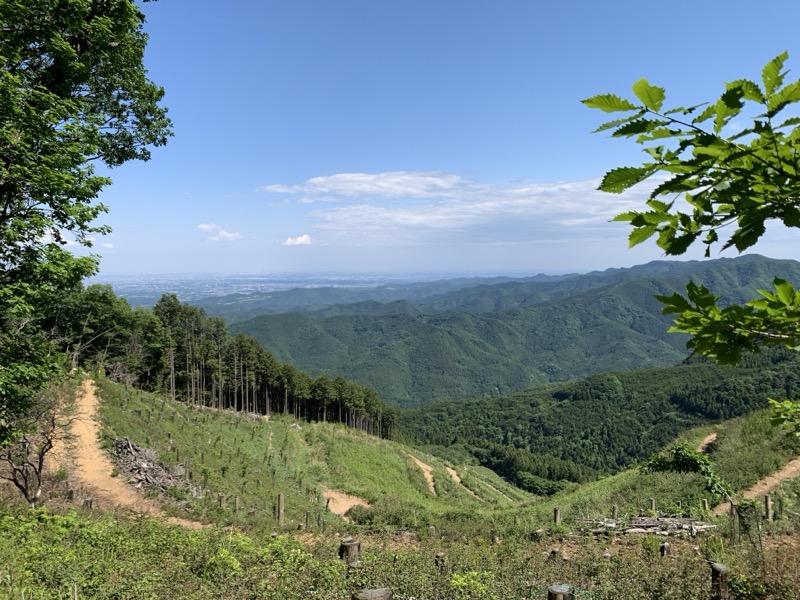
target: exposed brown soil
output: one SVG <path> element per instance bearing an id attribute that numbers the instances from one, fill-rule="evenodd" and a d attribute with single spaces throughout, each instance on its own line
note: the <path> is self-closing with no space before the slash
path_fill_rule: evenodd
<path id="1" fill-rule="evenodd" d="M 107 452 L 99 447 L 100 425 L 95 419 L 98 403 L 93 381 L 86 379 L 83 384 L 82 391 L 75 400 L 75 416 L 71 424 L 72 438 L 65 447 L 59 450 L 63 454 L 68 453 L 72 460 L 77 478 L 90 492 L 93 500 L 93 506 L 102 510 L 121 509 L 161 518 L 169 524 L 176 524 L 187 528 L 198 529 L 204 526 L 200 523 L 174 517 L 166 517 L 159 507 L 149 500 L 141 496 L 121 478 L 112 476 L 114 467 Z"/>
<path id="2" fill-rule="evenodd" d="M 800 457 L 796 457 L 779 470 L 764 478 L 759 481 L 753 486 L 744 491 L 742 494 L 746 499 L 755 499 L 769 494 L 777 489 L 784 481 L 800 477 Z M 726 502 L 715 507 L 713 513 L 719 516 L 727 513 L 730 509 L 730 503 Z"/>
<path id="3" fill-rule="evenodd" d="M 436 493 L 432 472 L 432 467 L 428 465 L 419 459 L 411 455 L 408 455 L 414 462 L 423 472 L 429 490 L 435 497 Z"/>
<path id="4" fill-rule="evenodd" d="M 459 484 L 461 483 L 461 479 L 453 468 L 449 467 L 446 467 L 446 469 L 449 474 L 451 478 L 454 482 Z"/>
<path id="5" fill-rule="evenodd" d="M 715 441 L 717 437 L 717 433 L 713 432 L 705 437 L 698 446 L 696 451 L 702 453 L 706 452 L 709 446 Z"/>
<path id="6" fill-rule="evenodd" d="M 347 521 L 346 513 L 354 506 L 359 506 L 370 507 L 369 503 L 362 499 L 342 492 L 324 487 L 321 490 L 323 497 L 330 501 L 327 504 L 329 510 L 343 519 Z"/>

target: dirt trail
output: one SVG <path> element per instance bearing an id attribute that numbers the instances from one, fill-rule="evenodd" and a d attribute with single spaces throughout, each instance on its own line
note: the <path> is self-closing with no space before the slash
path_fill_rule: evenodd
<path id="1" fill-rule="evenodd" d="M 753 499 L 762 497 L 774 491 L 786 480 L 800 477 L 800 457 L 796 457 L 779 470 L 764 478 L 759 481 L 753 486 L 744 491 L 742 495 L 748 499 Z M 719 516 L 727 513 L 730 509 L 730 504 L 726 502 L 715 507 L 713 514 Z"/>
<path id="2" fill-rule="evenodd" d="M 461 483 L 461 479 L 453 468 L 449 467 L 446 467 L 446 469 L 449 474 L 451 478 L 454 482 L 459 484 Z"/>
<path id="3" fill-rule="evenodd" d="M 342 492 L 324 487 L 321 490 L 323 496 L 328 500 L 327 507 L 333 513 L 339 516 L 346 521 L 349 520 L 345 515 L 348 510 L 355 506 L 359 506 L 370 507 L 369 503 L 362 499 L 355 496 L 349 495 Z"/>
<path id="4" fill-rule="evenodd" d="M 436 497 L 436 492 L 433 478 L 432 473 L 432 467 L 423 462 L 419 459 L 411 455 L 408 455 L 414 462 L 423 472 L 429 491 Z"/>
<path id="5" fill-rule="evenodd" d="M 153 503 L 142 497 L 120 477 L 112 477 L 111 473 L 114 467 L 107 453 L 99 447 L 99 439 L 100 425 L 95 419 L 98 403 L 93 381 L 86 379 L 83 384 L 82 391 L 75 400 L 75 416 L 71 424 L 71 431 L 73 438 L 66 450 L 60 450 L 61 454 L 70 453 L 75 467 L 75 475 L 83 485 L 89 489 L 93 499 L 93 505 L 102 509 L 110 509 L 119 508 L 162 518 L 169 524 L 175 524 L 192 529 L 198 529 L 204 526 L 200 523 L 174 517 L 165 517 L 162 511 Z"/>
<path id="6" fill-rule="evenodd" d="M 713 432 L 705 437 L 698 446 L 696 450 L 698 452 L 704 453 L 708 448 L 717 438 L 717 433 Z"/>

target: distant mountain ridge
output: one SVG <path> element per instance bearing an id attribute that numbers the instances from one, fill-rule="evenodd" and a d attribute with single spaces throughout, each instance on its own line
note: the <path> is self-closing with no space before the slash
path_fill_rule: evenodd
<path id="1" fill-rule="evenodd" d="M 661 314 L 661 306 L 654 296 L 683 291 L 689 278 L 706 286 L 729 302 L 740 302 L 757 297 L 757 290 L 769 287 L 775 275 L 800 283 L 800 262 L 775 260 L 753 254 L 737 258 L 687 262 L 659 261 L 627 269 L 613 269 L 581 275 L 502 281 L 491 284 L 480 282 L 437 293 L 383 303 L 376 300 L 335 305 L 298 312 L 264 315 L 233 325 L 232 330 L 250 334 L 278 357 L 314 374 L 322 372 L 338 374 L 374 387 L 385 400 L 404 406 L 421 406 L 437 400 L 506 394 L 549 381 L 573 379 L 605 371 L 655 367 L 675 364 L 686 358 L 685 336 L 666 333 L 672 318 Z M 435 286 L 415 288 L 408 293 L 430 292 Z"/>
<path id="2" fill-rule="evenodd" d="M 531 277 L 517 278 L 507 276 L 458 278 L 406 283 L 397 282 L 379 285 L 359 286 L 309 286 L 280 291 L 228 294 L 193 300 L 194 305 L 201 307 L 213 316 L 220 316 L 231 322 L 238 322 L 269 313 L 296 312 L 315 312 L 332 306 L 351 305 L 367 302 L 386 304 L 405 301 L 416 302 L 428 297 L 447 294 L 462 289 L 482 285 L 492 285 L 516 281 L 533 281 L 544 282 L 557 281 L 579 276 L 577 274 L 557 275 L 539 274 Z"/>

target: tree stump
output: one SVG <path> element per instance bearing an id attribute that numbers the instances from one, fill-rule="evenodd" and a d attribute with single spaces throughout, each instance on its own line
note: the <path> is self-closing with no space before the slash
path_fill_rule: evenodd
<path id="1" fill-rule="evenodd" d="M 559 585 L 551 586 L 548 590 L 548 600 L 575 600 L 574 589 L 570 584 L 557 584 Z"/>
<path id="2" fill-rule="evenodd" d="M 434 562 L 436 566 L 439 573 L 441 573 L 446 565 L 447 561 L 446 554 L 442 552 L 435 554 Z"/>
<path id="3" fill-rule="evenodd" d="M 712 591 L 711 600 L 730 600 L 729 581 L 729 570 L 727 566 L 721 563 L 711 563 L 711 583 Z"/>
<path id="4" fill-rule="evenodd" d="M 660 555 L 662 558 L 670 555 L 671 553 L 671 546 L 669 542 L 662 542 L 660 545 L 659 552 L 660 550 Z"/>
<path id="5" fill-rule="evenodd" d="M 354 566 L 358 564 L 361 547 L 361 543 L 357 541 L 350 536 L 348 536 L 342 539 L 338 552 L 338 557 L 343 560 L 349 566 Z"/>
<path id="6" fill-rule="evenodd" d="M 774 519 L 774 514 L 773 509 L 772 500 L 770 495 L 764 495 L 764 504 L 765 520 L 771 523 Z"/>

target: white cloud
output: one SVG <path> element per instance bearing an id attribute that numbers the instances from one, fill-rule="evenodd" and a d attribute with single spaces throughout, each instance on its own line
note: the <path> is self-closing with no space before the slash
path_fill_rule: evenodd
<path id="1" fill-rule="evenodd" d="M 481 184 L 451 175 L 438 175 L 440 185 L 433 185 L 434 175 L 422 174 L 415 184 L 389 191 L 381 186 L 389 180 L 410 183 L 415 180 L 410 173 L 401 179 L 377 177 L 368 181 L 380 181 L 382 185 L 372 187 L 379 196 L 365 199 L 365 187 L 359 187 L 352 196 L 341 198 L 337 206 L 327 207 L 319 206 L 308 213 L 317 231 L 366 243 L 382 244 L 386 241 L 439 241 L 456 238 L 505 242 L 528 241 L 539 236 L 559 238 L 576 234 L 578 229 L 606 231 L 609 236 L 619 229 L 608 226 L 608 221 L 618 213 L 642 207 L 647 191 L 641 188 L 615 195 L 598 192 L 599 177 L 581 181 L 540 184 L 494 185 Z M 296 192 L 308 198 L 311 190 L 305 188 Z M 390 204 L 381 200 L 392 197 Z M 409 195 L 401 194 L 403 188 Z"/>
<path id="2" fill-rule="evenodd" d="M 430 172 L 404 172 L 400 171 L 371 174 L 363 173 L 345 173 L 311 178 L 297 185 L 273 184 L 260 187 L 255 191 L 273 194 L 301 195 L 301 203 L 342 201 L 348 198 L 378 198 L 391 199 L 412 198 L 421 199 L 446 197 L 460 190 L 469 188 L 472 183 L 453 174 Z"/>
<path id="3" fill-rule="evenodd" d="M 241 238 L 241 234 L 237 231 L 231 231 L 213 223 L 202 223 L 197 225 L 197 228 L 208 235 L 207 241 L 216 242 L 234 241 Z"/>
<path id="4" fill-rule="evenodd" d="M 308 234 L 304 234 L 293 238 L 289 236 L 281 245 L 289 246 L 310 245 L 312 244 L 311 238 Z"/>
<path id="5" fill-rule="evenodd" d="M 613 264 L 633 256 L 628 249 L 629 225 L 609 222 L 615 215 L 632 210 L 643 210 L 651 189 L 661 181 L 655 178 L 621 194 L 598 192 L 601 177 L 551 183 L 512 182 L 500 184 L 475 181 L 453 174 L 422 172 L 390 172 L 374 174 L 345 174 L 314 178 L 296 185 L 282 184 L 259 188 L 268 195 L 267 205 L 279 197 L 283 205 L 275 209 L 292 227 L 306 229 L 307 235 L 285 239 L 284 246 L 310 244 L 324 251 L 315 255 L 315 260 L 349 264 L 360 264 L 371 261 L 376 264 L 455 265 L 524 265 L 533 261 L 554 267 L 559 264 L 588 265 Z M 664 254 L 654 245 L 647 245 L 648 260 Z"/>
<path id="6" fill-rule="evenodd" d="M 110 249 L 114 248 L 114 247 L 113 243 L 107 242 L 105 242 L 101 244 L 101 247 L 106 249 Z"/>

